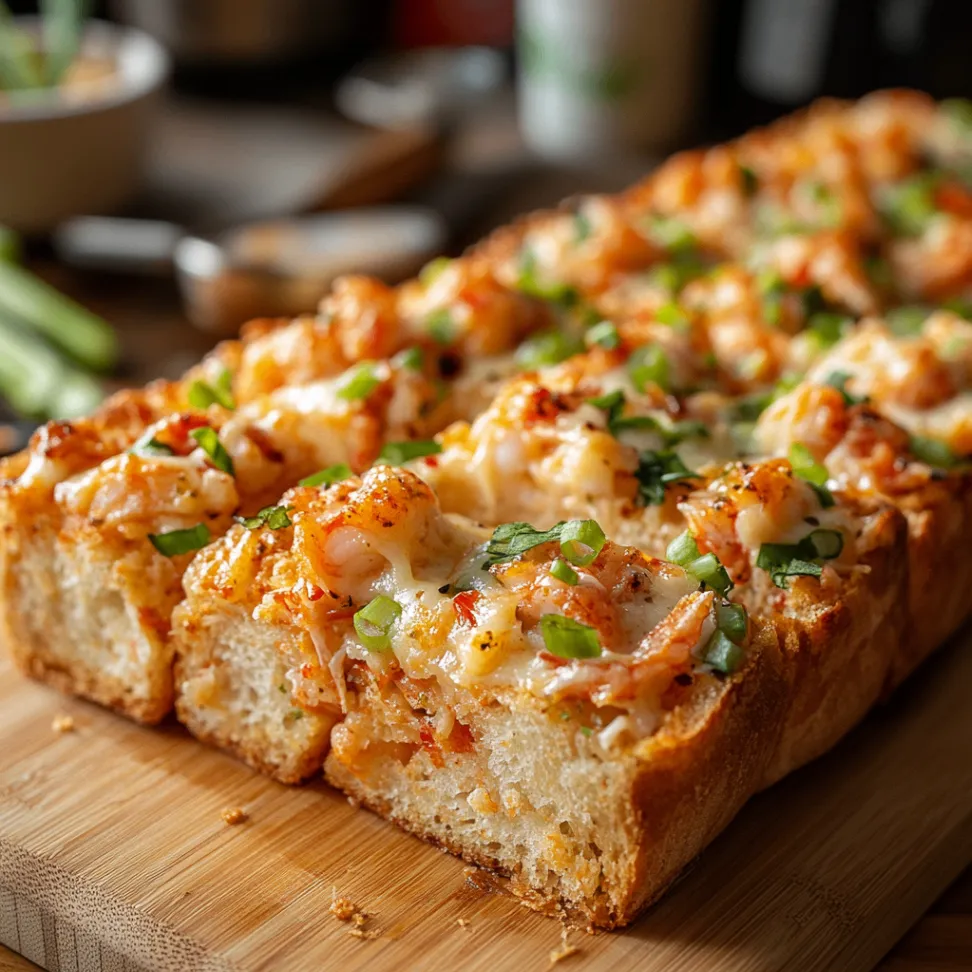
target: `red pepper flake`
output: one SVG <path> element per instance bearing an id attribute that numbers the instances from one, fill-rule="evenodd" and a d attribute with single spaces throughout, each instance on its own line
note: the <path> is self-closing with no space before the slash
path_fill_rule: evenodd
<path id="1" fill-rule="evenodd" d="M 475 610 L 475 606 L 481 596 L 480 591 L 471 590 L 458 593 L 453 600 L 455 612 L 461 623 L 465 623 L 470 625 L 474 625 L 476 621 Z"/>
<path id="2" fill-rule="evenodd" d="M 309 601 L 315 602 L 323 597 L 325 593 L 325 590 L 314 584 L 307 582 L 306 585 L 306 595 Z"/>
<path id="3" fill-rule="evenodd" d="M 437 456 L 427 456 L 424 460 L 427 465 L 433 468 L 438 467 L 439 461 Z"/>

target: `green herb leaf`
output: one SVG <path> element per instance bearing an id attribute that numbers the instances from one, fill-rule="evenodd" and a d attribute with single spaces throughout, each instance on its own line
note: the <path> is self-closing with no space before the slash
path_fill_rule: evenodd
<path id="1" fill-rule="evenodd" d="M 741 605 L 729 603 L 717 603 L 715 607 L 717 628 L 733 642 L 739 644 L 745 639 L 748 629 L 747 614 L 745 608 Z"/>
<path id="2" fill-rule="evenodd" d="M 441 344 L 450 344 L 455 338 L 457 330 L 455 321 L 450 310 L 446 308 L 438 308 L 430 313 L 425 320 L 425 327 L 432 339 Z"/>
<path id="3" fill-rule="evenodd" d="M 832 387 L 840 391 L 844 399 L 845 405 L 850 406 L 865 403 L 869 400 L 867 396 L 856 396 L 847 391 L 846 383 L 854 376 L 847 372 L 838 370 L 830 373 L 825 379 L 823 383 Z"/>
<path id="4" fill-rule="evenodd" d="M 571 520 L 562 524 L 560 537 L 561 549 L 564 556 L 571 563 L 577 566 L 586 566 L 594 561 L 606 542 L 606 537 L 598 522 L 590 520 Z"/>
<path id="5" fill-rule="evenodd" d="M 576 289 L 569 285 L 557 282 L 547 283 L 541 283 L 538 276 L 538 268 L 535 254 L 529 246 L 525 246 L 521 252 L 519 271 L 516 287 L 519 291 L 531 297 L 553 303 L 565 308 L 575 307 L 579 300 L 579 295 Z"/>
<path id="6" fill-rule="evenodd" d="M 766 322 L 774 326 L 779 324 L 782 319 L 783 301 L 789 289 L 782 277 L 776 271 L 767 271 L 759 275 L 756 282 L 761 298 L 763 316 Z"/>
<path id="7" fill-rule="evenodd" d="M 743 195 L 749 198 L 755 196 L 759 188 L 759 182 L 758 177 L 753 169 L 740 163 L 739 168 L 740 179 Z"/>
<path id="8" fill-rule="evenodd" d="M 957 457 L 948 444 L 940 440 L 919 436 L 912 436 L 910 440 L 910 450 L 917 460 L 935 468 L 946 470 L 951 469 L 957 462 Z"/>
<path id="9" fill-rule="evenodd" d="M 685 531 L 669 543 L 666 552 L 666 559 L 683 567 L 699 558 L 700 554 L 696 541 L 689 531 Z"/>
<path id="10" fill-rule="evenodd" d="M 686 224 L 676 217 L 667 217 L 660 215 L 651 215 L 646 222 L 649 236 L 659 245 L 669 252 L 676 253 L 690 251 L 696 248 L 697 242 L 695 236 Z"/>
<path id="11" fill-rule="evenodd" d="M 721 630 L 717 629 L 706 644 L 702 651 L 702 661 L 713 669 L 726 674 L 731 674 L 738 670 L 745 658 L 745 650 L 734 642 Z"/>
<path id="12" fill-rule="evenodd" d="M 892 333 L 900 337 L 908 337 L 920 335 L 925 322 L 932 312 L 931 308 L 914 305 L 907 305 L 886 310 L 884 317 L 887 324 Z"/>
<path id="13" fill-rule="evenodd" d="M 772 581 L 776 586 L 784 589 L 788 587 L 788 578 L 794 576 L 809 576 L 820 577 L 823 570 L 818 560 L 838 558 L 843 548 L 843 536 L 838 530 L 818 529 L 813 531 L 796 544 L 764 543 L 761 547 L 757 557 L 757 567 L 765 570 L 770 573 Z"/>
<path id="14" fill-rule="evenodd" d="M 148 538 L 158 552 L 168 557 L 180 555 L 206 546 L 211 540 L 210 530 L 206 524 L 201 523 L 193 527 L 156 534 L 148 533 Z"/>
<path id="15" fill-rule="evenodd" d="M 214 382 L 210 383 L 200 379 L 194 380 L 190 385 L 187 396 L 190 405 L 196 409 L 204 410 L 213 404 L 217 404 L 228 410 L 234 410 L 236 405 L 232 390 L 232 375 L 228 369 L 223 369 Z"/>
<path id="16" fill-rule="evenodd" d="M 625 405 L 625 396 L 622 390 L 618 389 L 611 392 L 595 397 L 587 399 L 588 403 L 606 411 L 609 429 L 618 418 Z"/>
<path id="17" fill-rule="evenodd" d="M 419 280 L 423 286 L 428 287 L 438 279 L 444 271 L 448 268 L 452 261 L 446 257 L 437 257 L 423 266 L 419 273 Z"/>
<path id="18" fill-rule="evenodd" d="M 923 172 L 905 179 L 894 185 L 886 187 L 877 202 L 882 215 L 894 234 L 900 236 L 916 236 L 923 232 L 937 213 L 937 207 L 935 201 L 935 192 L 940 181 L 940 172 Z"/>
<path id="19" fill-rule="evenodd" d="M 657 321 L 661 323 L 683 332 L 689 330 L 691 323 L 690 317 L 675 302 L 670 302 L 661 306 L 655 311 L 654 316 Z"/>
<path id="20" fill-rule="evenodd" d="M 415 441 L 392 442 L 386 443 L 380 453 L 377 461 L 398 466 L 412 460 L 441 453 L 442 449 L 441 445 L 433 440 Z"/>
<path id="21" fill-rule="evenodd" d="M 808 328 L 819 348 L 828 348 L 832 346 L 848 334 L 854 322 L 849 316 L 833 312 L 819 312 L 812 315 L 808 322 Z"/>
<path id="22" fill-rule="evenodd" d="M 710 432 L 704 423 L 695 420 L 665 421 L 654 416 L 631 416 L 627 417 L 619 417 L 609 421 L 609 429 L 616 437 L 620 437 L 625 431 L 646 429 L 656 432 L 661 438 L 665 447 L 673 447 L 688 439 L 695 438 L 709 438 Z"/>
<path id="23" fill-rule="evenodd" d="M 281 529 L 291 526 L 292 522 L 288 514 L 293 507 L 278 505 L 261 508 L 256 515 L 251 517 L 235 517 L 236 521 L 251 531 L 266 526 L 273 530 Z"/>
<path id="24" fill-rule="evenodd" d="M 602 652 L 595 629 L 562 615 L 547 614 L 540 617 L 539 625 L 546 649 L 552 654 L 563 658 L 578 659 L 599 657 Z"/>
<path id="25" fill-rule="evenodd" d="M 707 587 L 715 591 L 724 597 L 733 589 L 734 585 L 726 569 L 715 554 L 708 553 L 701 556 L 685 565 L 685 570 Z"/>
<path id="26" fill-rule="evenodd" d="M 559 331 L 545 331 L 532 336 L 518 346 L 515 356 L 517 364 L 525 370 L 536 370 L 546 366 L 554 365 L 584 350 L 582 341 Z"/>
<path id="27" fill-rule="evenodd" d="M 300 480 L 298 485 L 306 487 L 328 486 L 351 477 L 352 471 L 346 463 L 339 463 L 316 472 Z"/>
<path id="28" fill-rule="evenodd" d="M 601 321 L 586 332 L 585 339 L 589 345 L 598 345 L 608 350 L 615 350 L 621 345 L 621 339 L 616 325 L 609 321 Z"/>
<path id="29" fill-rule="evenodd" d="M 395 365 L 402 368 L 414 371 L 422 371 L 424 364 L 425 357 L 423 349 L 417 346 L 413 346 L 398 353 L 392 360 Z"/>
<path id="30" fill-rule="evenodd" d="M 669 483 L 700 478 L 699 474 L 688 469 L 674 450 L 650 451 L 641 452 L 638 461 L 638 465 L 635 475 L 638 482 L 638 499 L 642 505 L 662 505 L 665 500 L 665 486 Z"/>
<path id="31" fill-rule="evenodd" d="M 347 401 L 362 400 L 368 398 L 381 382 L 376 372 L 376 361 L 363 361 L 344 373 L 340 380 L 336 393 L 337 397 Z"/>
<path id="32" fill-rule="evenodd" d="M 826 485 L 830 475 L 824 465 L 816 461 L 811 451 L 803 443 L 792 443 L 789 452 L 789 459 L 794 472 L 799 477 L 807 482 L 816 492 L 822 507 L 826 508 L 833 507 L 835 500 Z"/>
<path id="33" fill-rule="evenodd" d="M 129 453 L 146 457 L 167 457 L 175 454 L 172 448 L 159 440 L 149 433 L 146 433 L 129 448 Z"/>
<path id="34" fill-rule="evenodd" d="M 208 426 L 191 430 L 190 437 L 194 439 L 207 455 L 214 467 L 232 476 L 235 475 L 232 459 L 220 441 L 215 430 Z"/>
<path id="35" fill-rule="evenodd" d="M 670 383 L 670 367 L 667 357 L 661 347 L 657 345 L 645 345 L 636 349 L 629 358 L 627 368 L 632 381 L 638 391 L 643 392 L 649 383 L 657 384 L 662 390 L 669 391 Z"/>
<path id="36" fill-rule="evenodd" d="M 574 236 L 574 240 L 575 244 L 579 244 L 585 241 L 590 237 L 593 227 L 590 219 L 581 209 L 573 214 Z"/>
<path id="37" fill-rule="evenodd" d="M 487 558 L 481 566 L 485 570 L 493 565 L 509 561 L 535 547 L 548 542 L 559 541 L 565 521 L 561 521 L 548 530 L 540 532 L 526 522 L 514 522 L 501 524 L 495 528 L 486 549 Z"/>

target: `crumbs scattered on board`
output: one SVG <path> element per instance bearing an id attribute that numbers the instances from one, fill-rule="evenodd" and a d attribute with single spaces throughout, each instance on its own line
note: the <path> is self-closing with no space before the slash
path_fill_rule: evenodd
<path id="1" fill-rule="evenodd" d="M 549 963 L 551 967 L 575 955 L 580 954 L 581 950 L 579 947 L 568 943 L 568 930 L 566 925 L 564 925 L 561 932 L 562 936 L 561 944 L 559 948 L 552 950 L 549 954 Z"/>
<path id="2" fill-rule="evenodd" d="M 457 924 L 462 928 L 468 928 L 471 924 L 470 920 L 462 917 L 458 917 L 457 920 Z"/>
<path id="3" fill-rule="evenodd" d="M 59 714 L 52 720 L 52 730 L 57 733 L 66 733 L 73 732 L 75 728 L 75 723 L 72 716 L 64 714 Z"/>
<path id="4" fill-rule="evenodd" d="M 224 809 L 221 813 L 221 819 L 229 826 L 239 825 L 245 822 L 249 819 L 248 813 L 242 808 L 236 807 Z"/>
<path id="5" fill-rule="evenodd" d="M 332 900 L 329 910 L 339 921 L 351 923 L 353 927 L 349 929 L 348 934 L 358 939 L 367 940 L 379 937 L 380 932 L 364 927 L 371 916 L 348 898 L 338 895 L 337 888 L 332 887 Z"/>

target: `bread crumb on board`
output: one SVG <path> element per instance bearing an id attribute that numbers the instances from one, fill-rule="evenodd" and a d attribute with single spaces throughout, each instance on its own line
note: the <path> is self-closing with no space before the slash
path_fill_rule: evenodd
<path id="1" fill-rule="evenodd" d="M 329 910 L 339 921 L 351 923 L 354 927 L 349 930 L 349 934 L 353 937 L 365 940 L 372 939 L 379 937 L 380 932 L 364 928 L 370 915 L 347 897 L 338 895 L 337 888 L 332 887 L 332 900 Z"/>
<path id="2" fill-rule="evenodd" d="M 572 945 L 568 943 L 568 930 L 566 926 L 562 926 L 562 938 L 560 947 L 549 952 L 549 964 L 551 968 L 574 955 L 580 954 L 581 950 L 578 946 Z"/>
<path id="3" fill-rule="evenodd" d="M 457 923 L 460 927 L 464 928 L 468 928 L 471 924 L 470 920 L 462 917 L 457 918 Z"/>
<path id="4" fill-rule="evenodd" d="M 224 823 L 231 826 L 241 824 L 245 822 L 250 818 L 248 814 L 244 809 L 237 807 L 224 809 L 221 813 L 221 817 Z"/>
<path id="5" fill-rule="evenodd" d="M 60 714 L 55 716 L 52 722 L 52 730 L 57 733 L 68 733 L 75 731 L 75 723 L 73 717 L 65 714 Z"/>

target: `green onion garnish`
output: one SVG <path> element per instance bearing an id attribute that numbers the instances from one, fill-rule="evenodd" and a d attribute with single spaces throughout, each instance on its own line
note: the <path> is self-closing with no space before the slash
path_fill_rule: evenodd
<path id="1" fill-rule="evenodd" d="M 549 283 L 541 283 L 538 277 L 536 257 L 533 251 L 528 245 L 521 250 L 519 272 L 516 287 L 520 292 L 535 298 L 557 304 L 565 308 L 570 308 L 577 304 L 579 297 L 577 290 L 569 285 L 557 282 Z"/>
<path id="2" fill-rule="evenodd" d="M 390 646 L 392 628 L 401 615 L 402 609 L 398 602 L 384 595 L 379 595 L 353 615 L 354 628 L 362 644 L 370 651 L 383 651 Z"/>
<path id="3" fill-rule="evenodd" d="M 652 239 L 666 250 L 673 253 L 685 252 L 694 249 L 697 241 L 694 235 L 687 225 L 677 218 L 654 215 L 648 218 L 648 232 Z"/>
<path id="4" fill-rule="evenodd" d="M 638 498 L 642 505 L 662 505 L 665 500 L 665 485 L 675 482 L 699 478 L 699 474 L 688 469 L 674 450 L 653 451 L 648 450 L 639 454 L 638 465 L 635 475 L 638 482 Z"/>
<path id="5" fill-rule="evenodd" d="M 935 468 L 947 470 L 953 467 L 957 461 L 956 455 L 946 443 L 940 440 L 919 436 L 911 436 L 909 446 L 911 452 L 919 461 Z"/>
<path id="6" fill-rule="evenodd" d="M 425 356 L 422 347 L 414 346 L 398 353 L 392 360 L 395 365 L 401 368 L 416 371 L 420 371 L 423 369 Z"/>
<path id="7" fill-rule="evenodd" d="M 230 475 L 235 475 L 232 459 L 227 451 L 220 441 L 215 430 L 208 426 L 191 430 L 190 435 L 208 456 L 213 466 Z"/>
<path id="8" fill-rule="evenodd" d="M 210 383 L 200 379 L 194 380 L 190 385 L 187 396 L 190 405 L 196 409 L 204 410 L 213 404 L 217 404 L 228 410 L 234 410 L 236 405 L 232 391 L 232 375 L 228 369 L 223 369 L 214 382 Z"/>
<path id="9" fill-rule="evenodd" d="M 921 334 L 924 323 L 932 312 L 931 308 L 914 305 L 908 305 L 890 309 L 884 315 L 886 323 L 893 334 L 899 337 L 909 337 Z"/>
<path id="10" fill-rule="evenodd" d="M 291 526 L 292 522 L 289 516 L 290 507 L 279 505 L 263 507 L 254 517 L 235 517 L 236 521 L 249 530 L 255 530 L 265 526 L 273 530 L 281 529 Z"/>
<path id="11" fill-rule="evenodd" d="M 336 393 L 337 397 L 347 401 L 367 399 L 380 383 L 380 379 L 375 371 L 376 363 L 372 361 L 363 361 L 346 372 L 342 377 Z"/>
<path id="12" fill-rule="evenodd" d="M 839 531 L 826 529 L 816 529 L 796 544 L 764 543 L 759 550 L 756 565 L 770 573 L 772 581 L 776 586 L 784 589 L 788 587 L 788 578 L 794 576 L 808 576 L 821 577 L 822 566 L 816 561 L 838 557 L 842 551 L 844 543 L 843 536 Z"/>
<path id="13" fill-rule="evenodd" d="M 759 186 L 759 181 L 755 171 L 750 167 L 739 163 L 739 172 L 742 191 L 744 196 L 751 198 L 757 193 Z"/>
<path id="14" fill-rule="evenodd" d="M 783 300 L 788 291 L 786 283 L 776 271 L 768 271 L 760 274 L 756 282 L 761 298 L 763 316 L 766 322 L 772 325 L 776 325 L 780 323 L 782 316 Z"/>
<path id="15" fill-rule="evenodd" d="M 609 350 L 615 350 L 621 345 L 621 339 L 616 325 L 609 321 L 602 321 L 591 328 L 586 332 L 585 339 L 589 345 L 597 345 Z"/>
<path id="16" fill-rule="evenodd" d="M 745 652 L 743 648 L 734 642 L 721 630 L 717 629 L 702 650 L 702 661 L 715 670 L 727 674 L 731 674 L 738 670 L 745 657 Z"/>
<path id="17" fill-rule="evenodd" d="M 666 559 L 683 567 L 701 556 L 696 541 L 689 531 L 685 531 L 669 543 L 666 552 Z"/>
<path id="18" fill-rule="evenodd" d="M 591 219 L 579 210 L 573 214 L 574 238 L 574 242 L 578 244 L 583 242 L 590 237 L 593 227 Z"/>
<path id="19" fill-rule="evenodd" d="M 146 457 L 169 457 L 175 454 L 173 449 L 166 444 L 160 441 L 152 435 L 147 433 L 139 439 L 129 448 L 128 453 Z"/>
<path id="20" fill-rule="evenodd" d="M 807 326 L 819 347 L 824 348 L 830 347 L 846 336 L 853 324 L 853 319 L 845 315 L 833 312 L 824 312 L 814 313 L 810 318 Z"/>
<path id="21" fill-rule="evenodd" d="M 518 346 L 515 356 L 516 362 L 523 370 L 534 370 L 559 363 L 583 350 L 583 344 L 579 339 L 558 331 L 545 331 L 531 337 Z"/>
<path id="22" fill-rule="evenodd" d="M 715 607 L 716 614 L 717 628 L 733 642 L 737 644 L 744 640 L 748 629 L 746 610 L 742 605 L 728 603 L 717 603 Z"/>
<path id="23" fill-rule="evenodd" d="M 539 625 L 546 649 L 552 654 L 564 658 L 578 659 L 599 657 L 602 652 L 595 629 L 561 615 L 548 614 L 541 616 Z"/>
<path id="24" fill-rule="evenodd" d="M 594 561 L 606 542 L 606 536 L 597 522 L 593 520 L 572 520 L 563 524 L 560 535 L 561 551 L 566 559 L 571 563 L 577 566 L 586 566 Z"/>
<path id="25" fill-rule="evenodd" d="M 670 302 L 661 306 L 655 311 L 654 316 L 657 321 L 681 331 L 688 330 L 691 324 L 689 316 L 674 302 Z"/>
<path id="26" fill-rule="evenodd" d="M 847 391 L 846 384 L 854 376 L 848 372 L 838 370 L 830 373 L 824 380 L 823 384 L 830 386 L 838 390 L 842 395 L 847 406 L 851 406 L 864 403 L 868 401 L 867 396 L 856 396 Z"/>
<path id="27" fill-rule="evenodd" d="M 448 344 L 455 339 L 457 328 L 452 312 L 446 308 L 439 308 L 429 314 L 425 320 L 425 327 L 432 339 L 441 344 Z"/>
<path id="28" fill-rule="evenodd" d="M 323 469 L 300 480 L 298 485 L 307 487 L 328 486 L 348 478 L 352 475 L 352 471 L 346 463 L 339 463 Z"/>
<path id="29" fill-rule="evenodd" d="M 724 597 L 733 589 L 734 585 L 726 569 L 721 563 L 716 555 L 712 553 L 707 553 L 685 565 L 686 571 L 708 587 Z"/>
<path id="30" fill-rule="evenodd" d="M 938 172 L 923 172 L 886 188 L 879 199 L 879 210 L 894 234 L 901 236 L 914 236 L 922 233 L 937 213 L 935 194 L 940 178 Z"/>
<path id="31" fill-rule="evenodd" d="M 624 407 L 625 401 L 624 391 L 617 389 L 614 391 L 598 396 L 587 399 L 587 403 L 593 405 L 606 411 L 609 428 L 617 419 Z"/>
<path id="32" fill-rule="evenodd" d="M 826 484 L 829 478 L 829 473 L 824 465 L 816 461 L 811 451 L 803 443 L 792 443 L 789 452 L 789 460 L 795 474 L 809 484 L 817 494 L 822 506 L 826 508 L 833 506 L 835 501 Z"/>
<path id="33" fill-rule="evenodd" d="M 206 546 L 211 540 L 210 530 L 204 522 L 190 528 L 170 531 L 158 534 L 149 533 L 148 537 L 155 549 L 165 556 L 170 557 L 190 552 Z"/>
<path id="34" fill-rule="evenodd" d="M 549 571 L 552 576 L 565 583 L 571 586 L 575 586 L 579 581 L 579 576 L 575 570 L 565 561 L 561 559 L 557 559 L 551 566 Z"/>
<path id="35" fill-rule="evenodd" d="M 624 417 L 609 418 L 609 430 L 617 437 L 628 430 L 651 430 L 658 434 L 666 447 L 675 446 L 689 438 L 706 438 L 711 434 L 703 422 L 692 420 L 684 420 L 675 422 L 665 421 L 655 416 L 630 416 Z"/>
<path id="36" fill-rule="evenodd" d="M 449 266 L 452 261 L 446 257 L 438 257 L 423 266 L 419 273 L 419 279 L 423 286 L 427 287 L 433 283 Z"/>
<path id="37" fill-rule="evenodd" d="M 670 380 L 670 369 L 668 359 L 661 347 L 654 345 L 646 345 L 636 349 L 632 354 L 627 364 L 628 371 L 632 381 L 639 392 L 644 392 L 647 384 L 653 383 L 659 386 L 662 390 L 668 391 Z"/>
<path id="38" fill-rule="evenodd" d="M 442 449 L 441 445 L 433 440 L 415 441 L 392 442 L 386 443 L 380 453 L 377 461 L 393 465 L 401 465 L 412 460 L 441 453 Z"/>

